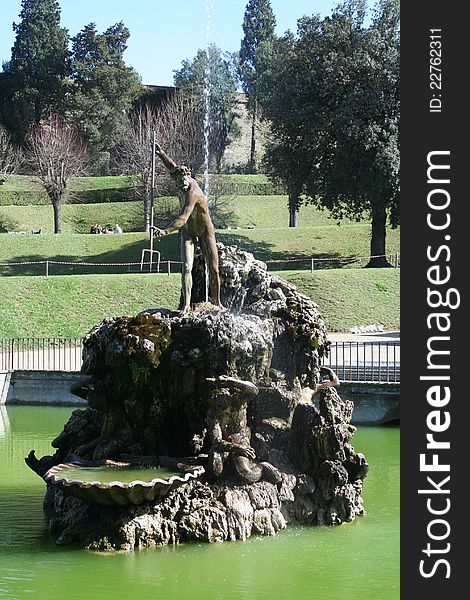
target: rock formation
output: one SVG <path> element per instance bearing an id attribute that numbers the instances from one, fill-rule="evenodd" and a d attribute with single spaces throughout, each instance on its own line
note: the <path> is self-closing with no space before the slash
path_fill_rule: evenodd
<path id="1" fill-rule="evenodd" d="M 54 441 L 55 455 L 37 460 L 32 452 L 26 461 L 41 477 L 52 465 L 77 460 L 121 459 L 125 457 L 170 457 L 205 466 L 205 475 L 155 501 L 137 506 L 115 507 L 99 506 L 65 494 L 54 486 L 48 488 L 44 504 L 51 531 L 58 535 L 58 543 L 76 541 L 92 549 L 125 549 L 174 543 L 183 540 L 219 541 L 245 539 L 253 533 L 272 535 L 290 522 L 326 525 L 343 523 L 364 512 L 360 491 L 368 468 L 364 455 L 356 454 L 350 442 L 355 429 L 350 423 L 352 403 L 342 401 L 335 388 L 327 387 L 313 395 L 311 402 L 302 401 L 302 388 L 321 389 L 321 357 L 328 352 L 326 328 L 316 305 L 289 283 L 267 272 L 266 266 L 244 251 L 219 245 L 222 310 L 205 303 L 205 283 L 202 264 L 196 265 L 193 290 L 194 311 L 184 314 L 163 309 L 150 309 L 137 315 L 107 318 L 89 332 L 84 341 L 82 372 L 89 378 L 77 385 L 76 393 L 87 397 L 90 407 L 73 413 L 63 432 Z"/>

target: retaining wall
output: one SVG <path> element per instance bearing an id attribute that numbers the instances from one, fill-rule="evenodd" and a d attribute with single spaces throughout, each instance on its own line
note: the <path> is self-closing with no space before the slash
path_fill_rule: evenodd
<path id="1" fill-rule="evenodd" d="M 394 383 L 379 383 L 357 382 L 348 383 L 342 382 L 338 390 L 343 400 L 352 400 L 354 404 L 354 409 L 352 419 L 352 424 L 383 424 L 400 420 L 400 384 Z"/>
<path id="2" fill-rule="evenodd" d="M 0 404 L 37 404 L 83 406 L 87 405 L 86 401 L 70 393 L 70 386 L 84 377 L 80 372 L 36 371 L 16 371 L 9 373 L 0 373 Z M 352 400 L 354 404 L 352 424 L 382 424 L 399 420 L 400 394 L 400 384 L 386 384 L 355 382 L 353 383 L 341 383 L 339 393 L 344 400 Z M 286 417 L 278 411 L 286 407 L 260 405 L 260 409 L 279 416 Z M 276 404 L 276 398 L 268 398 L 267 403 Z"/>
<path id="3" fill-rule="evenodd" d="M 34 405 L 39 404 L 80 406 L 87 405 L 86 401 L 70 393 L 70 386 L 84 377 L 80 372 L 36 371 L 22 371 L 18 370 L 7 374 L 0 374 L 0 391 L 2 387 L 2 376 L 6 377 L 10 374 L 10 380 L 6 385 L 2 396 L 0 400 L 7 404 L 30 404 Z"/>

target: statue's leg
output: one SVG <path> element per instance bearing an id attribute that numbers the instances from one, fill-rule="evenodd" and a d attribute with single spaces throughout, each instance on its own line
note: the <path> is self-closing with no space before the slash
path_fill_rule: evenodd
<path id="1" fill-rule="evenodd" d="M 211 234 L 200 238 L 201 249 L 209 271 L 210 291 L 212 302 L 217 306 L 221 306 L 220 295 L 220 284 L 219 263 L 219 259 L 215 235 Z"/>
<path id="2" fill-rule="evenodd" d="M 262 462 L 258 464 L 263 468 L 263 478 L 269 482 L 275 484 L 282 483 L 282 477 L 280 471 L 274 466 L 267 462 Z"/>
<path id="3" fill-rule="evenodd" d="M 232 462 L 233 466 L 237 474 L 246 482 L 250 484 L 255 483 L 261 480 L 263 473 L 263 468 L 258 464 L 245 457 L 233 453 L 231 454 Z"/>
<path id="4" fill-rule="evenodd" d="M 194 242 L 185 227 L 180 230 L 180 242 L 182 266 L 182 286 L 183 304 L 181 308 L 184 313 L 190 310 L 192 283 L 192 271 L 194 259 L 194 253 L 195 251 Z"/>

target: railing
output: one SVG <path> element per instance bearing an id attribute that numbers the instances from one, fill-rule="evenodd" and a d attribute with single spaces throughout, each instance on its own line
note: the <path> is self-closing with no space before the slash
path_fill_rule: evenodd
<path id="1" fill-rule="evenodd" d="M 332 368 L 336 373 L 341 381 L 355 381 L 389 383 L 398 383 L 400 379 L 400 344 L 397 340 L 387 342 L 331 342 L 329 357 L 323 360 L 323 364 Z M 82 340 L 78 338 L 15 338 L 13 339 L 0 339 L 0 371 L 26 370 L 31 371 L 43 370 L 50 371 L 79 371 L 82 363 Z"/>
<path id="2" fill-rule="evenodd" d="M 158 251 L 156 259 L 144 261 L 144 254 L 151 251 L 143 248 L 140 261 L 114 262 L 97 262 L 45 259 L 30 261 L 14 261 L 0 262 L 0 276 L 29 275 L 37 275 L 48 276 L 59 275 L 125 273 L 165 273 L 169 275 L 180 271 L 181 261 L 162 259 Z M 400 268 L 401 261 L 399 252 L 390 254 L 373 256 L 329 257 L 324 256 L 280 259 L 276 260 L 264 260 L 269 271 L 290 270 L 309 270 L 312 274 L 319 270 L 350 267 L 359 268 L 365 266 L 371 259 L 383 258 L 396 268 Z"/>
<path id="3" fill-rule="evenodd" d="M 293 269 L 300 270 L 304 270 L 308 269 L 312 273 L 319 270 L 349 267 L 356 268 L 362 268 L 373 259 L 384 259 L 392 266 L 396 268 L 400 268 L 401 260 L 399 252 L 380 255 L 370 255 L 345 257 L 337 256 L 322 256 L 272 260 L 265 260 L 269 270 L 288 270 Z"/>
<path id="4" fill-rule="evenodd" d="M 400 383 L 400 341 L 394 341 L 380 342 L 338 341 L 331 343 L 329 357 L 323 360 L 323 364 L 333 369 L 336 373 L 340 381 L 351 382 L 355 381 L 385 383 Z"/>
<path id="5" fill-rule="evenodd" d="M 133 262 L 89 262 L 69 261 L 47 260 L 27 261 L 9 262 L 0 262 L 0 276 L 21 274 L 22 275 L 42 275 L 48 277 L 52 275 L 63 275 L 109 273 L 165 273 L 169 275 L 176 270 L 172 265 L 181 265 L 181 261 L 166 260 L 162 261 L 158 255 L 158 260 Z"/>
<path id="6" fill-rule="evenodd" d="M 0 339 L 0 371 L 11 371 L 18 370 L 37 371 L 41 370 L 50 371 L 79 371 L 82 363 L 82 340 L 78 338 L 13 338 L 9 339 Z"/>

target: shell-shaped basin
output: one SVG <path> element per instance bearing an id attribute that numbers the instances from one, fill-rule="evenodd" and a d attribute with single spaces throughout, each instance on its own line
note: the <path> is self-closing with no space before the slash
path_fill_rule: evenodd
<path id="1" fill-rule="evenodd" d="M 81 463 L 66 463 L 57 465 L 48 470 L 44 477 L 47 484 L 60 488 L 67 494 L 94 503 L 117 506 L 136 505 L 154 500 L 187 483 L 200 477 L 206 470 L 201 466 L 184 467 L 184 471 L 166 467 L 142 465 L 109 460 Z"/>

